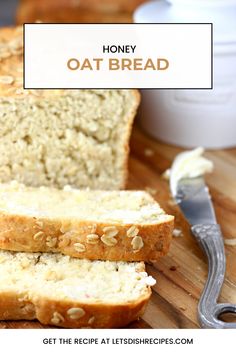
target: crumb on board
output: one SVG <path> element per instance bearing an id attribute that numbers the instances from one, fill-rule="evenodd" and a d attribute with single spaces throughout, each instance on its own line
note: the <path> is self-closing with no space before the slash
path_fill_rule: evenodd
<path id="1" fill-rule="evenodd" d="M 164 171 L 161 176 L 163 179 L 169 181 L 170 177 L 170 169 L 168 169 Z"/>
<path id="2" fill-rule="evenodd" d="M 157 194 L 157 189 L 156 189 L 152 187 L 147 187 L 149 186 L 145 187 L 146 192 L 147 192 L 153 196 Z"/>
<path id="3" fill-rule="evenodd" d="M 176 206 L 177 204 L 175 200 L 173 199 L 169 199 L 167 203 L 169 206 Z"/>
<path id="4" fill-rule="evenodd" d="M 182 237 L 183 235 L 182 230 L 180 229 L 175 228 L 172 233 L 173 237 Z"/>
<path id="5" fill-rule="evenodd" d="M 147 263 L 146 264 L 150 265 L 154 265 L 157 261 L 158 260 L 149 260 L 145 262 Z"/>
<path id="6" fill-rule="evenodd" d="M 177 269 L 177 267 L 175 266 L 171 266 L 169 269 L 172 271 L 176 271 Z"/>
<path id="7" fill-rule="evenodd" d="M 180 306 L 180 308 L 179 306 L 180 310 L 185 311 L 188 309 L 184 306 Z"/>
<path id="8" fill-rule="evenodd" d="M 227 238 L 229 239 L 224 239 L 224 241 L 225 245 L 232 246 L 236 246 L 236 238 L 230 238 L 232 239 Z"/>
<path id="9" fill-rule="evenodd" d="M 149 148 L 145 148 L 144 151 L 144 155 L 148 157 L 150 157 L 154 155 L 154 151 L 153 150 Z"/>

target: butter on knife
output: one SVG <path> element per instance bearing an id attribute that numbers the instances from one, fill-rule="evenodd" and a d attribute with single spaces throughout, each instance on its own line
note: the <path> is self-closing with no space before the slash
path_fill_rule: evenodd
<path id="1" fill-rule="evenodd" d="M 163 177 L 170 180 L 170 187 L 173 195 L 176 195 L 178 182 L 182 179 L 187 178 L 193 178 L 206 174 L 204 173 L 209 173 L 213 171 L 213 162 L 206 158 L 202 156 L 205 151 L 203 147 L 199 147 L 193 150 L 183 152 L 177 155 L 174 160 L 170 169 L 166 170 Z"/>

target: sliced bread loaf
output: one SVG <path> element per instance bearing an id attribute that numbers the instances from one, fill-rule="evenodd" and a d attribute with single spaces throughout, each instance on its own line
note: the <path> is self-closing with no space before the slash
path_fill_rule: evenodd
<path id="1" fill-rule="evenodd" d="M 124 187 L 127 175 L 127 163 L 129 148 L 129 138 L 133 121 L 139 102 L 139 95 L 137 91 L 131 90 L 24 90 L 23 86 L 22 27 L 0 29 L 0 126 L 0 182 L 7 182 L 12 179 L 33 186 L 45 185 L 61 187 L 68 184 L 78 187 L 89 187 L 95 189 L 120 189 Z"/>
<path id="2" fill-rule="evenodd" d="M 123 327 L 143 314 L 146 305 L 151 294 L 150 285 L 154 285 L 155 280 L 147 275 L 143 262 L 137 263 L 81 260 L 58 254 L 24 253 L 17 253 L 5 251 L 0 251 L 0 320 L 18 320 L 22 319 L 29 320 L 38 319 L 41 323 L 70 328 L 104 328 Z"/>
<path id="3" fill-rule="evenodd" d="M 133 22 L 133 11 L 142 3 L 146 1 L 144 0 L 99 0 L 25 0 L 21 0 L 17 9 L 16 20 L 18 24 L 33 22 L 41 20 L 46 23 L 81 23 L 85 22 L 94 23 L 117 23 L 115 22 L 122 23 Z"/>
<path id="4" fill-rule="evenodd" d="M 62 190 L 45 187 L 37 188 L 25 186 L 13 181 L 9 184 L 0 184 L 0 249 L 31 252 L 58 252 L 79 258 L 132 261 L 149 260 L 154 260 L 167 253 L 172 235 L 174 217 L 166 214 L 148 193 L 141 191 L 111 191 L 77 190 L 66 187 Z"/>

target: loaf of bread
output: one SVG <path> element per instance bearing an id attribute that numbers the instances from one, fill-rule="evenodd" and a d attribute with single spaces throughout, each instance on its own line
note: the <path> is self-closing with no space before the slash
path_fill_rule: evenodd
<path id="1" fill-rule="evenodd" d="M 142 3 L 146 1 L 144 0 L 88 0 L 21 0 L 18 6 L 16 20 L 19 25 L 26 22 L 34 22 L 38 20 L 45 22 L 63 23 L 92 22 L 98 23 L 132 22 L 132 17 L 134 10 Z"/>
<path id="2" fill-rule="evenodd" d="M 155 260 L 168 252 L 172 234 L 174 217 L 166 214 L 148 193 L 141 191 L 110 191 L 78 190 L 72 189 L 68 186 L 62 190 L 46 187 L 35 188 L 25 186 L 13 181 L 8 184 L 0 184 L 0 249 L 31 252 L 57 252 L 79 258 L 125 261 Z"/>
<path id="3" fill-rule="evenodd" d="M 70 328 L 112 328 L 125 326 L 142 315 L 151 294 L 150 285 L 154 285 L 155 280 L 147 275 L 143 262 L 137 263 L 98 261 L 81 260 L 58 254 L 24 253 L 17 253 L 5 251 L 0 251 L 0 320 L 18 320 L 22 319 L 29 320 L 38 319 L 42 324 Z"/>
<path id="4" fill-rule="evenodd" d="M 21 5 L 30 4 L 32 8 L 39 9 L 44 9 L 45 12 L 50 12 L 50 9 L 66 8 L 66 7 L 70 8 L 79 9 L 93 10 L 102 13 L 122 13 L 127 12 L 131 13 L 140 5 L 147 0 L 115 0 L 20 0 L 19 3 Z"/>
<path id="5" fill-rule="evenodd" d="M 127 174 L 127 163 L 129 148 L 129 138 L 134 117 L 139 101 L 138 91 L 130 90 L 23 90 L 22 33 L 22 27 L 16 28 L 6 28 L 0 30 L 0 126 L 0 182 L 6 182 L 15 179 L 27 185 L 38 186 L 45 185 L 62 187 L 67 184 L 77 187 L 89 187 L 95 189 L 122 189 L 125 185 Z"/>

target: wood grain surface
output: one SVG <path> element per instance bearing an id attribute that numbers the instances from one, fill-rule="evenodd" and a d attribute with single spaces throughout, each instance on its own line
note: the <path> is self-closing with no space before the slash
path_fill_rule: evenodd
<path id="1" fill-rule="evenodd" d="M 169 193 L 168 182 L 161 177 L 162 173 L 170 166 L 174 158 L 182 149 L 161 143 L 147 136 L 137 126 L 133 132 L 131 140 L 131 154 L 129 164 L 129 179 L 127 189 L 146 189 L 151 190 L 155 198 L 168 213 L 175 215 L 175 227 L 182 230 L 182 236 L 173 238 L 169 253 L 158 262 L 152 265 L 147 265 L 147 272 L 157 279 L 157 283 L 153 288 L 153 293 L 151 299 L 144 315 L 140 320 L 131 324 L 128 328 L 198 328 L 197 313 L 197 304 L 207 277 L 207 266 L 205 258 L 191 234 L 188 225 L 177 206 L 173 205 Z M 214 172 L 206 177 L 212 195 L 218 221 L 221 226 L 225 238 L 236 238 L 236 149 L 228 149 L 226 150 L 208 151 L 205 155 L 214 162 L 215 167 Z M 222 291 L 220 301 L 236 303 L 236 246 L 226 246 L 227 268 L 226 277 Z M 46 328 L 36 321 L 1 321 L 0 328 Z"/>

